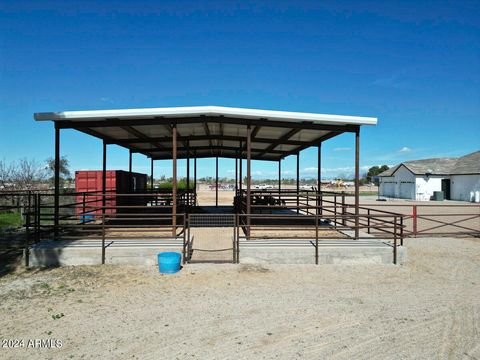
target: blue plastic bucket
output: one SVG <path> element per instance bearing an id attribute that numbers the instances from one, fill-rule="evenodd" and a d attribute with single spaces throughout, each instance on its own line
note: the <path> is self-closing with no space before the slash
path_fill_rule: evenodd
<path id="1" fill-rule="evenodd" d="M 181 254 L 176 252 L 163 252 L 158 254 L 158 260 L 159 272 L 163 274 L 174 274 L 180 270 L 181 260 Z"/>

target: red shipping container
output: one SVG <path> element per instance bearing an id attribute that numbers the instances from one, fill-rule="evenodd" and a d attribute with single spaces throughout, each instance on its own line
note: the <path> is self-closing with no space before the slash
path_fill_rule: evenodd
<path id="1" fill-rule="evenodd" d="M 113 195 L 106 197 L 106 214 L 113 214 L 117 212 L 117 209 L 110 209 L 107 207 L 124 206 L 137 204 L 140 198 L 130 197 L 115 197 L 116 194 L 145 193 L 147 185 L 147 174 L 136 173 L 119 170 L 108 170 L 106 173 L 106 189 L 107 195 Z M 85 195 L 81 194 L 77 195 L 76 200 L 77 204 L 76 214 L 81 215 L 83 213 L 83 219 L 92 219 L 94 214 L 98 215 L 102 213 L 101 209 L 94 209 L 91 207 L 98 208 L 102 206 L 102 196 L 93 193 L 102 194 L 102 180 L 103 178 L 101 170 L 93 170 L 91 171 L 75 171 L 75 189 L 76 193 L 86 193 Z M 84 200 L 86 207 L 84 211 L 83 207 Z"/>

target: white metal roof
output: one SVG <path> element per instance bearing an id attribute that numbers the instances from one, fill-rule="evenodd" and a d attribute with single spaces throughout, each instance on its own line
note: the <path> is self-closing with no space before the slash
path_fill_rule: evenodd
<path id="1" fill-rule="evenodd" d="M 143 108 L 139 109 L 101 110 L 75 111 L 55 112 L 35 113 L 34 118 L 38 121 L 50 120 L 55 121 L 63 121 L 102 120 L 107 118 L 128 119 L 141 118 L 145 119 L 159 117 L 171 118 L 180 117 L 221 116 L 236 118 L 255 119 L 260 119 L 293 122 L 301 122 L 305 121 L 319 124 L 354 125 L 377 125 L 377 118 L 371 117 L 348 116 L 344 115 L 334 115 L 311 113 L 282 111 L 251 109 L 214 106 L 194 106 L 192 107 Z"/>

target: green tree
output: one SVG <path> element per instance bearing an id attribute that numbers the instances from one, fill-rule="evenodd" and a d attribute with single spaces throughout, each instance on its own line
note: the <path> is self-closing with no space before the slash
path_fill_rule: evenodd
<path id="1" fill-rule="evenodd" d="M 374 177 L 389 169 L 388 165 L 383 165 L 381 166 L 374 166 L 370 168 L 369 169 L 367 175 L 367 180 L 371 182 L 373 177 Z"/>
<path id="2" fill-rule="evenodd" d="M 63 156 L 60 159 L 59 163 L 60 183 L 62 187 L 64 183 L 64 180 L 70 178 L 71 176 L 69 166 L 69 162 L 67 158 Z M 46 160 L 47 166 L 46 166 L 48 174 L 49 174 L 50 181 L 53 185 L 55 173 L 55 159 L 51 157 Z"/>

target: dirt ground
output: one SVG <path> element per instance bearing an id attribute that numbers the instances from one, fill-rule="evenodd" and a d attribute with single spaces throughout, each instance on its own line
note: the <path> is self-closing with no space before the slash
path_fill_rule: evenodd
<path id="1" fill-rule="evenodd" d="M 71 267 L 27 272 L 20 270 L 0 278 L 0 339 L 24 340 L 24 348 L 0 348 L 0 359 L 84 358 L 199 359 L 293 359 L 297 358 L 314 359 L 480 359 L 480 241 L 476 239 L 411 239 L 406 241 L 410 261 L 404 266 L 385 265 L 345 266 L 321 265 L 269 266 L 212 264 L 188 265 L 177 275 L 159 275 L 155 268 L 134 268 L 109 266 Z M 28 347 L 28 339 L 60 339 L 63 347 L 47 349 Z"/>
<path id="2" fill-rule="evenodd" d="M 216 198 L 216 194 L 215 190 L 209 190 L 207 185 L 200 184 L 197 193 L 197 201 L 200 206 L 215 205 Z M 225 190 L 220 190 L 219 188 L 218 195 L 219 201 L 219 205 L 228 206 L 233 206 L 233 200 L 235 195 L 235 191 Z"/>

